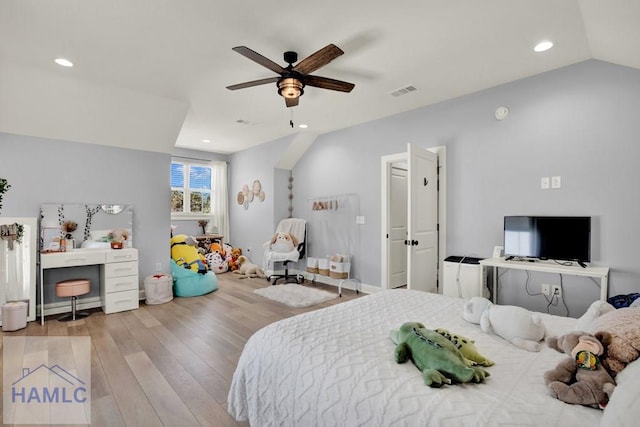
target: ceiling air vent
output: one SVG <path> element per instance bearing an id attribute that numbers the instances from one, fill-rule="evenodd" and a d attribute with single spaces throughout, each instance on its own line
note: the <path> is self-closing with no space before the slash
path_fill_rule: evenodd
<path id="1" fill-rule="evenodd" d="M 397 97 L 405 95 L 411 92 L 417 91 L 416 87 L 412 85 L 408 85 L 408 86 L 403 87 L 393 91 L 390 94 L 395 97 Z"/>

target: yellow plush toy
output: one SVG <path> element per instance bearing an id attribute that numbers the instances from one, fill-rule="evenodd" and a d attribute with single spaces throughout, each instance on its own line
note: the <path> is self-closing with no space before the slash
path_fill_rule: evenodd
<path id="1" fill-rule="evenodd" d="M 208 271 L 205 257 L 198 251 L 196 241 L 191 237 L 184 235 L 176 235 L 171 238 L 171 256 L 178 266 L 203 274 L 204 274 Z"/>

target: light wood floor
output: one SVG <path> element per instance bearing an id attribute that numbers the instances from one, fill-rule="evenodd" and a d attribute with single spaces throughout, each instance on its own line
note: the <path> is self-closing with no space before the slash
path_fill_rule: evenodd
<path id="1" fill-rule="evenodd" d="M 174 298 L 170 303 L 147 306 L 142 301 L 138 310 L 106 315 L 101 311 L 94 311 L 88 318 L 71 322 L 58 322 L 55 317 L 47 318 L 43 327 L 37 322 L 30 322 L 26 328 L 15 332 L 3 332 L 3 336 L 90 336 L 92 345 L 91 366 L 91 419 L 94 426 L 122 426 L 126 425 L 165 426 L 187 425 L 226 426 L 249 425 L 237 422 L 226 413 L 228 390 L 237 361 L 247 339 L 257 330 L 278 320 L 359 297 L 354 291 L 345 290 L 342 297 L 313 307 L 297 309 L 266 299 L 253 293 L 254 289 L 269 286 L 265 279 L 239 279 L 234 273 L 219 274 L 219 290 L 208 295 L 191 298 Z M 338 293 L 336 287 L 308 283 L 304 285 L 322 288 Z"/>

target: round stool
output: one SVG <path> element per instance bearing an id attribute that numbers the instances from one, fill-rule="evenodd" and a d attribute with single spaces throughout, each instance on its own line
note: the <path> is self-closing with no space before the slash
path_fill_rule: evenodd
<path id="1" fill-rule="evenodd" d="M 86 279 L 69 279 L 71 280 L 66 280 L 56 283 L 56 297 L 71 297 L 71 304 L 72 312 L 63 316 L 58 319 L 60 321 L 70 321 L 89 316 L 89 313 L 76 313 L 76 304 L 77 296 L 89 293 L 90 289 L 90 281 Z"/>

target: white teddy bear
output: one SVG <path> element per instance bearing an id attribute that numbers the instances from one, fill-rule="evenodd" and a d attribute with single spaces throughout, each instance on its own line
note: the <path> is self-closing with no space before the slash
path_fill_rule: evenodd
<path id="1" fill-rule="evenodd" d="M 483 332 L 492 332 L 520 348 L 530 351 L 540 351 L 541 343 L 545 336 L 545 327 L 539 314 L 530 312 L 522 307 L 492 304 L 488 299 L 481 297 L 473 297 L 463 305 L 463 318 L 470 323 L 479 324 Z"/>

